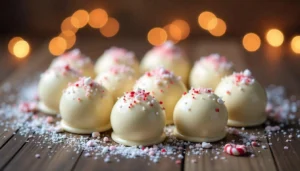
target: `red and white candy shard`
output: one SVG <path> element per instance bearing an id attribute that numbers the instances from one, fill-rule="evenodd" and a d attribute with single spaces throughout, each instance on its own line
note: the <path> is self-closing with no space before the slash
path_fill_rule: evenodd
<path id="1" fill-rule="evenodd" d="M 247 149 L 245 145 L 240 145 L 230 144 L 226 144 L 224 147 L 224 152 L 230 155 L 239 156 L 244 155 L 247 151 Z"/>

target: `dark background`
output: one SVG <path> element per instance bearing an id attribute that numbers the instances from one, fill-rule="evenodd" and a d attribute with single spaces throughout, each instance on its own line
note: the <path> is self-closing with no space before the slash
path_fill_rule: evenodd
<path id="1" fill-rule="evenodd" d="M 248 32 L 254 32 L 263 37 L 267 30 L 275 27 L 280 29 L 284 34 L 287 41 L 300 30 L 300 0 L 108 0 L 102 1 L 98 0 L 10 0 L 1 2 L 0 9 L 1 37 L 5 40 L 17 35 L 27 37 L 34 37 L 43 39 L 49 39 L 59 33 L 61 21 L 78 9 L 84 9 L 88 11 L 97 8 L 102 8 L 106 10 L 110 16 L 117 18 L 120 23 L 120 30 L 116 37 L 138 37 L 145 38 L 149 30 L 156 26 L 162 27 L 175 19 L 183 19 L 187 21 L 191 28 L 191 33 L 188 39 L 192 39 L 206 36 L 212 37 L 208 32 L 201 29 L 197 22 L 197 18 L 200 13 L 206 10 L 212 11 L 226 22 L 227 26 L 225 37 L 241 37 Z M 80 35 L 94 35 L 98 30 L 87 27 L 80 30 Z M 102 34 L 96 34 L 98 37 Z"/>

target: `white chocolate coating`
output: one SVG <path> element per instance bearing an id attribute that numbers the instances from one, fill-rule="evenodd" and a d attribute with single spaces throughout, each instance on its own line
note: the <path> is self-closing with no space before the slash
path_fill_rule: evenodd
<path id="1" fill-rule="evenodd" d="M 80 71 L 83 76 L 85 76 L 93 78 L 95 77 L 94 66 L 90 58 L 82 54 L 79 49 L 74 49 L 54 59 L 51 64 L 50 67 L 62 66 L 66 65 L 70 65 L 71 67 L 76 69 Z"/>
<path id="2" fill-rule="evenodd" d="M 232 74 L 233 70 L 233 66 L 232 63 L 228 62 L 226 58 L 217 54 L 212 54 L 206 57 L 201 57 L 200 60 L 195 63 L 191 71 L 189 81 L 191 87 L 209 87 L 215 89 L 216 87 L 224 76 Z"/>
<path id="3" fill-rule="evenodd" d="M 152 70 L 159 67 L 163 67 L 173 72 L 174 72 L 175 75 L 180 76 L 184 84 L 187 85 L 189 75 L 190 67 L 189 61 L 184 53 L 179 47 L 175 46 L 172 42 L 169 41 L 160 46 L 156 47 L 155 47 L 151 50 L 147 52 L 143 59 L 142 59 L 140 67 L 141 73 L 145 73 L 147 71 Z"/>
<path id="4" fill-rule="evenodd" d="M 110 121 L 110 114 L 113 104 L 113 99 L 109 92 L 101 85 L 95 82 L 90 78 L 85 77 L 81 77 L 78 81 L 70 85 L 64 92 L 61 98 L 60 103 L 60 110 L 62 119 L 61 123 L 64 130 L 74 133 L 83 134 L 89 134 L 93 132 L 102 132 L 107 130 L 111 128 Z"/>
<path id="5" fill-rule="evenodd" d="M 162 102 L 165 109 L 166 115 L 166 124 L 172 124 L 173 122 L 173 114 L 174 108 L 177 102 L 181 97 L 183 93 L 187 90 L 185 86 L 180 79 L 171 72 L 162 68 L 158 68 L 156 69 L 155 69 L 145 73 L 136 83 L 134 87 L 135 90 L 140 88 L 150 92 L 150 94 L 156 98 L 157 100 Z"/>
<path id="6" fill-rule="evenodd" d="M 233 75 L 223 78 L 219 85 L 217 87 L 215 92 L 218 96 L 222 97 L 225 102 L 228 112 L 229 116 L 228 123 L 229 126 L 235 126 L 240 127 L 253 126 L 262 124 L 266 120 L 267 116 L 265 110 L 267 100 L 266 93 L 263 87 L 251 76 L 251 73 L 248 69 L 243 72 L 239 73 L 234 73 Z"/>
<path id="7" fill-rule="evenodd" d="M 112 110 L 111 115 L 111 124 L 113 129 L 112 138 L 115 141 L 121 144 L 129 146 L 141 145 L 146 146 L 156 144 L 162 142 L 165 138 L 164 130 L 165 122 L 165 115 L 159 103 L 148 93 L 140 89 L 136 91 L 132 91 L 127 93 L 117 101 Z"/>
<path id="8" fill-rule="evenodd" d="M 70 83 L 76 81 L 79 77 L 80 76 L 79 72 L 69 67 L 69 65 L 65 65 L 67 66 L 61 66 L 50 68 L 45 72 L 42 74 L 39 83 L 38 88 L 38 92 L 40 100 L 38 107 L 42 112 L 49 114 L 58 114 L 59 112 L 59 103 L 62 93 L 65 88 L 67 88 L 69 82 Z"/>
<path id="9" fill-rule="evenodd" d="M 114 65 L 116 66 L 112 66 L 109 70 L 104 72 L 97 76 L 95 80 L 104 86 L 112 95 L 116 102 L 117 98 L 122 96 L 126 92 L 131 91 L 137 79 L 138 74 L 136 73 L 135 72 L 132 68 L 125 65 Z"/>
<path id="10" fill-rule="evenodd" d="M 192 89 L 186 94 L 184 94 L 177 104 L 174 111 L 174 121 L 175 127 L 174 132 L 175 136 L 181 139 L 194 142 L 210 142 L 217 141 L 223 139 L 226 135 L 226 127 L 228 116 L 226 108 L 221 98 L 214 94 L 211 89 L 198 88 L 196 89 Z"/>
<path id="11" fill-rule="evenodd" d="M 138 72 L 139 74 L 139 63 L 136 58 L 134 53 L 125 49 L 116 47 L 111 47 L 111 48 L 106 50 L 98 59 L 96 62 L 95 67 L 95 72 L 98 74 L 100 74 L 105 71 L 109 70 L 112 66 L 117 65 L 126 65 L 133 68 L 137 74 Z"/>

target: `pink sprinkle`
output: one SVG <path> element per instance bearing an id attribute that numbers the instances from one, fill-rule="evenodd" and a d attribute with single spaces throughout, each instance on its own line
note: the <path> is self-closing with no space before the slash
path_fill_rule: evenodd
<path id="1" fill-rule="evenodd" d="M 46 119 L 46 122 L 49 123 L 53 123 L 54 121 L 53 117 L 52 116 L 48 116 Z"/>
<path id="2" fill-rule="evenodd" d="M 163 148 L 162 150 L 161 148 L 161 152 L 164 153 L 167 151 Z"/>
<path id="3" fill-rule="evenodd" d="M 95 145 L 95 144 L 94 140 L 90 140 L 85 144 L 89 147 L 94 147 Z"/>
<path id="4" fill-rule="evenodd" d="M 151 150 L 150 152 L 149 150 L 149 155 L 152 156 L 154 156 L 155 152 Z"/>
<path id="5" fill-rule="evenodd" d="M 115 146 L 111 146 L 108 148 L 112 151 L 116 149 L 116 147 Z"/>
<path id="6" fill-rule="evenodd" d="M 98 132 L 93 132 L 92 135 L 93 138 L 96 138 L 100 136 L 100 133 Z"/>
<path id="7" fill-rule="evenodd" d="M 259 147 L 261 145 L 255 141 L 253 141 L 252 140 L 251 145 L 255 147 Z"/>
<path id="8" fill-rule="evenodd" d="M 181 164 L 181 160 L 176 160 L 175 163 L 177 164 Z"/>
<path id="9" fill-rule="evenodd" d="M 110 141 L 108 137 L 104 137 L 103 140 L 105 143 L 109 142 Z"/>
<path id="10" fill-rule="evenodd" d="M 197 160 L 196 159 L 192 159 L 191 162 L 193 163 L 197 163 Z"/>

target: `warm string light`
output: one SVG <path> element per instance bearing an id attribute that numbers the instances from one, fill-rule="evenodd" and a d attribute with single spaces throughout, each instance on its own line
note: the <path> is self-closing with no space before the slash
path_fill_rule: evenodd
<path id="1" fill-rule="evenodd" d="M 67 41 L 62 37 L 59 36 L 52 38 L 50 42 L 48 47 L 51 54 L 55 56 L 61 55 L 62 54 L 66 51 L 67 47 Z"/>
<path id="2" fill-rule="evenodd" d="M 245 49 L 250 52 L 253 52 L 258 50 L 261 44 L 261 41 L 258 35 L 254 33 L 247 33 L 243 38 L 242 42 Z"/>
<path id="3" fill-rule="evenodd" d="M 212 35 L 218 37 L 223 36 L 226 32 L 227 27 L 225 21 L 219 18 L 217 18 L 217 23 L 215 27 L 208 31 L 212 34 Z"/>
<path id="4" fill-rule="evenodd" d="M 80 10 L 75 11 L 71 17 L 71 21 L 72 25 L 76 28 L 82 28 L 87 25 L 87 24 L 89 21 L 89 13 L 85 10 L 80 9 Z"/>
<path id="5" fill-rule="evenodd" d="M 266 34 L 266 39 L 269 44 L 274 47 L 280 47 L 278 46 L 282 45 L 282 44 L 284 40 L 284 36 L 282 32 L 280 30 L 276 29 L 270 29 Z"/>
<path id="6" fill-rule="evenodd" d="M 291 43 L 291 49 L 292 49 L 294 53 L 299 54 L 300 54 L 300 36 L 299 35 L 294 37 L 293 36 Z"/>
<path id="7" fill-rule="evenodd" d="M 10 53 L 18 58 L 24 58 L 28 56 L 26 55 L 28 55 L 30 51 L 30 47 L 29 43 L 22 38 L 20 37 L 15 37 L 11 39 L 8 44 L 8 49 Z"/>
<path id="8" fill-rule="evenodd" d="M 88 22 L 90 26 L 90 27 L 95 28 L 100 28 L 104 26 L 106 24 L 108 20 L 108 16 L 107 12 L 103 9 L 97 8 L 99 9 L 96 9 L 92 10 L 89 14 L 89 22 Z"/>
<path id="9" fill-rule="evenodd" d="M 162 44 L 167 40 L 168 36 L 166 30 L 163 30 L 165 29 L 158 27 L 154 27 L 156 28 L 153 28 L 149 31 L 147 35 L 147 40 L 148 38 L 149 43 L 155 46 L 161 45 Z"/>
<path id="10" fill-rule="evenodd" d="M 116 35 L 118 33 L 120 26 L 119 22 L 114 18 L 110 17 L 109 16 L 107 23 L 102 27 L 100 29 L 101 34 L 106 37 L 112 37 Z"/>

